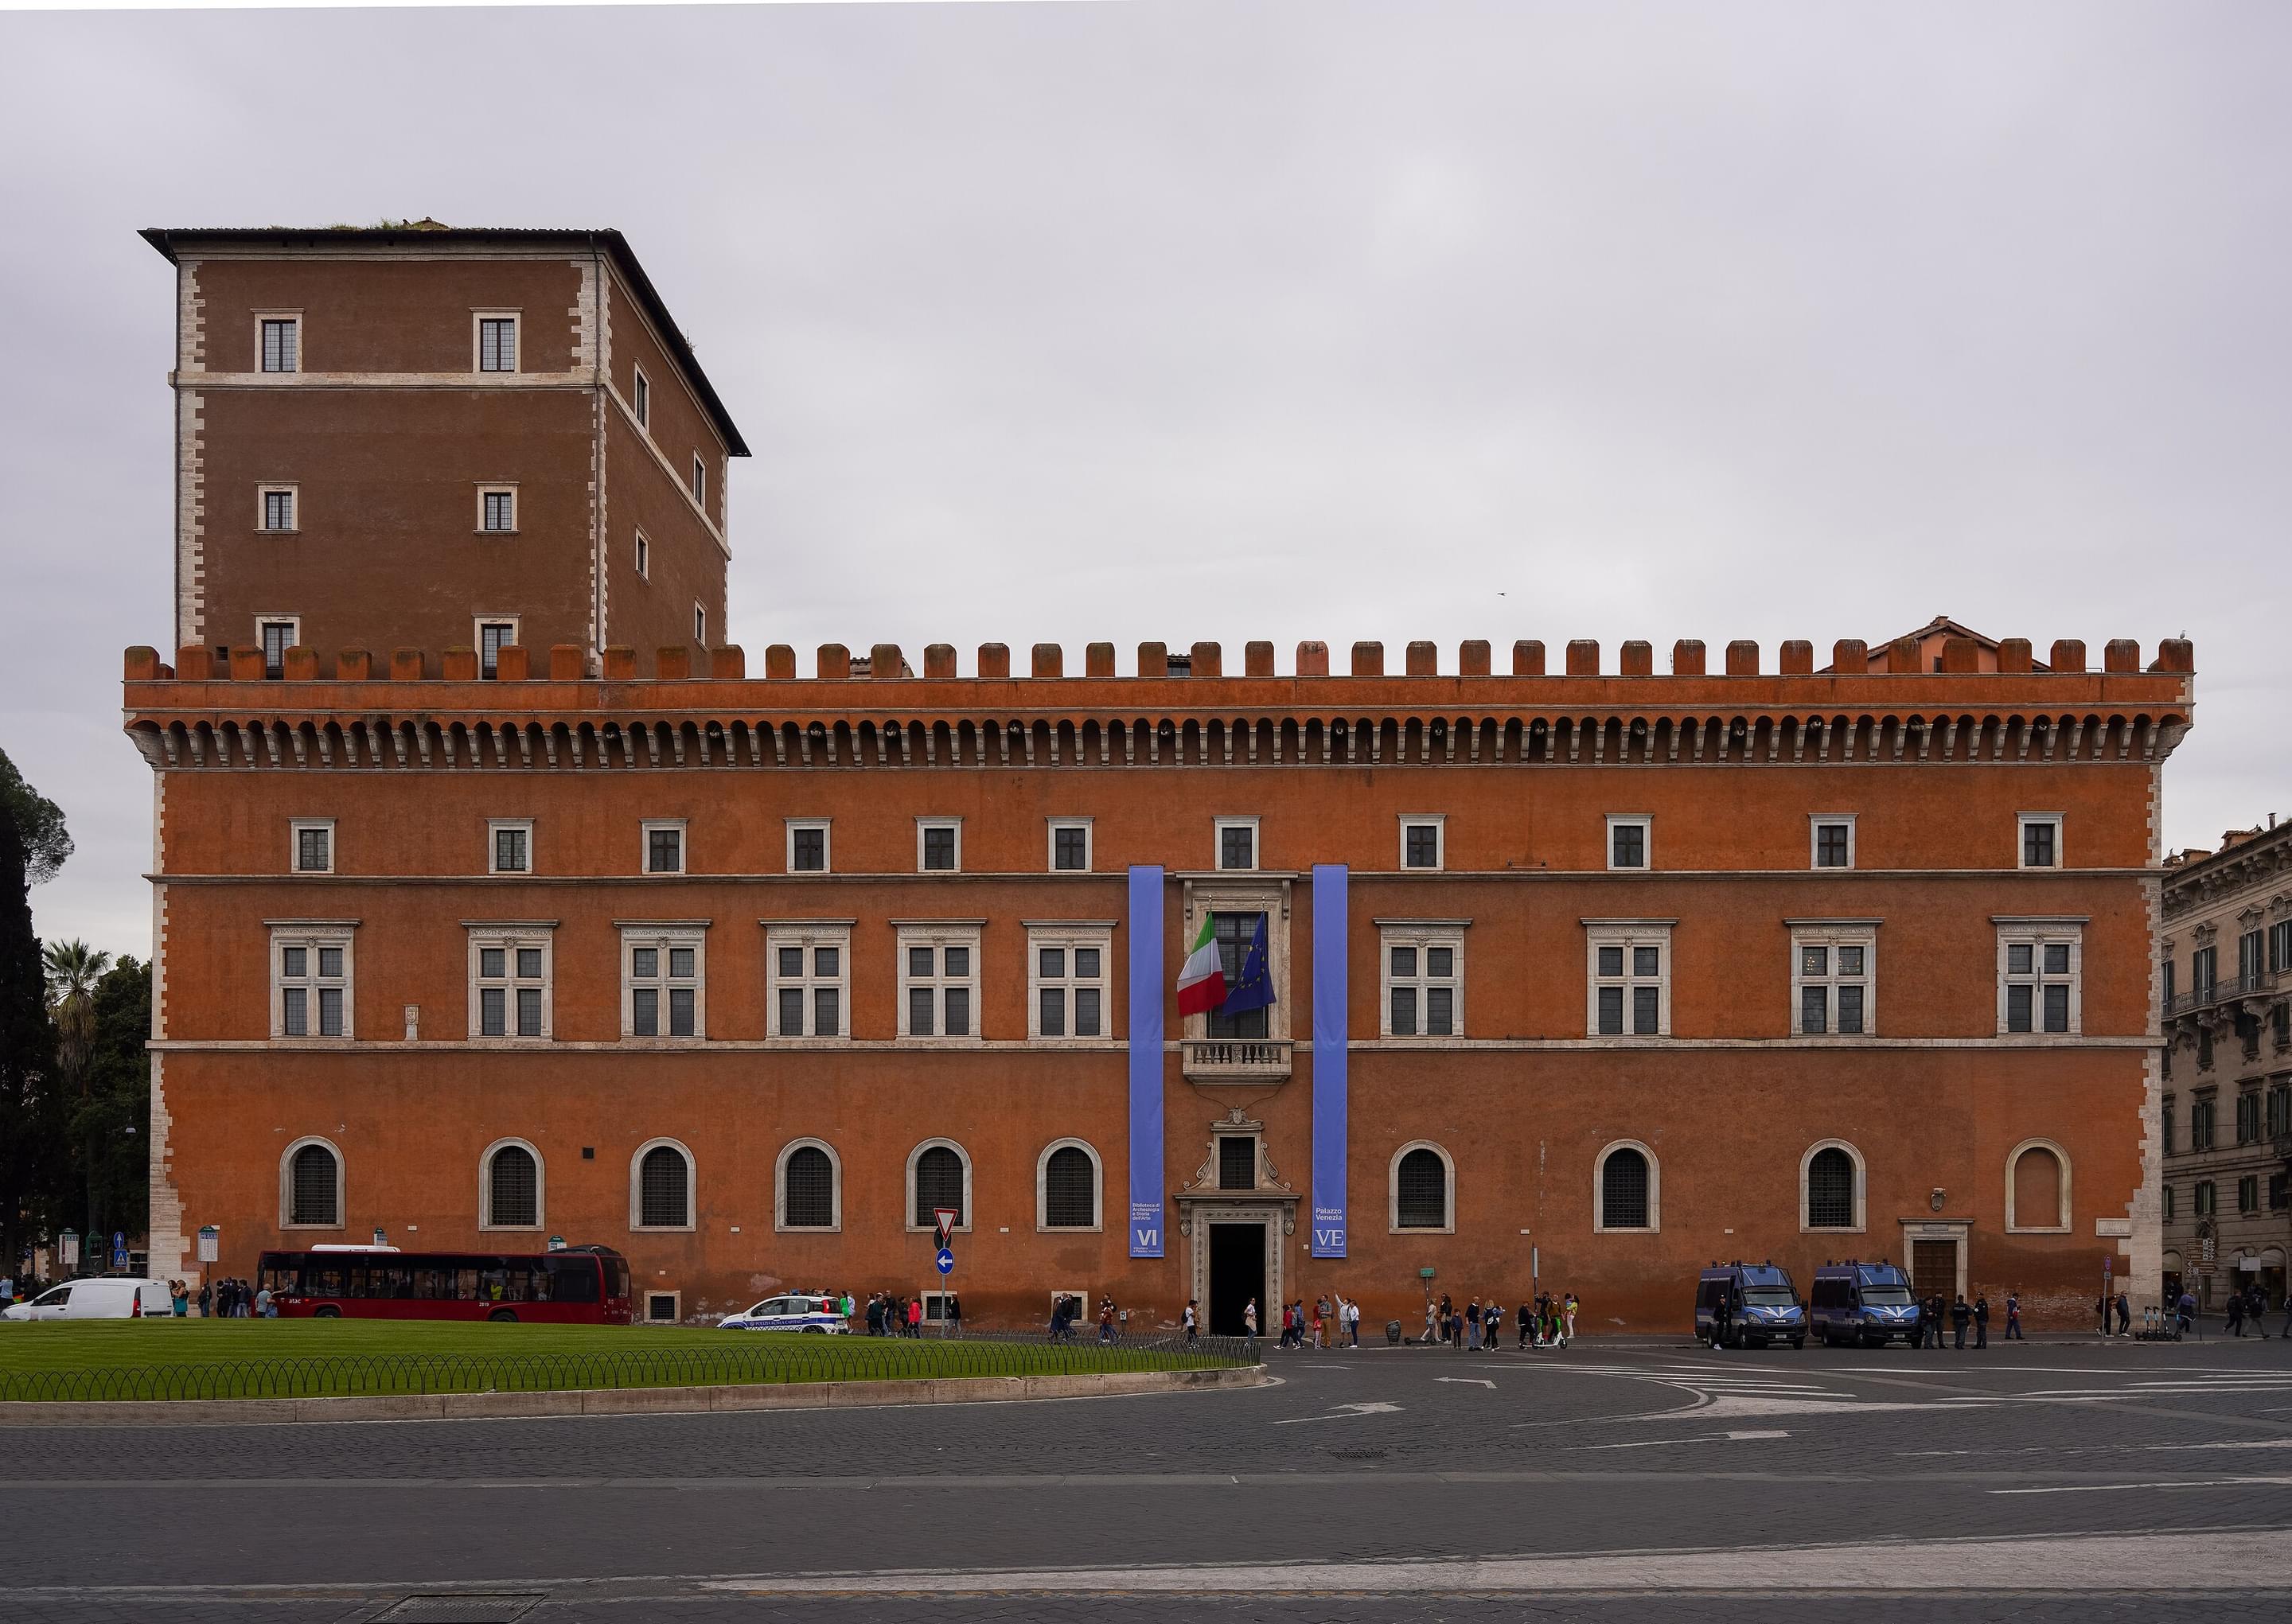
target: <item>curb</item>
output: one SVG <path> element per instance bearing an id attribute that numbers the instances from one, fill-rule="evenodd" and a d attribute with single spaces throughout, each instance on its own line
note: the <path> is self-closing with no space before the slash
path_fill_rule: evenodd
<path id="1" fill-rule="evenodd" d="M 671 1387 L 295 1398 L 78 1402 L 22 1401 L 0 1403 L 0 1427 L 324 1423 L 647 1414 L 677 1414 L 1013 1402 L 1257 1387 L 1271 1379 L 1263 1363 L 1253 1366 L 997 1378 L 950 1378 Z"/>

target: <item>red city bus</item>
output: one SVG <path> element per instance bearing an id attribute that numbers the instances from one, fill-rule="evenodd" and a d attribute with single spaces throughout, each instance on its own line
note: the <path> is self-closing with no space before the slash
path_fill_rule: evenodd
<path id="1" fill-rule="evenodd" d="M 590 1245 L 533 1254 L 413 1252 L 389 1247 L 319 1246 L 305 1251 L 264 1251 L 259 1259 L 259 1284 L 270 1289 L 281 1317 L 351 1317 L 628 1325 L 631 1322 L 631 1274 L 623 1255 L 608 1247 Z"/>

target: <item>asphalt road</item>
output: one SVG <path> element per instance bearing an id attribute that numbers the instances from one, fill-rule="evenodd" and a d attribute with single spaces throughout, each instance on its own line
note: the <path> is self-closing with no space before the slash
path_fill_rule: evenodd
<path id="1" fill-rule="evenodd" d="M 2292 1615 L 2292 1341 L 2215 1341 L 2175 1346 L 2045 1340 L 1968 1351 L 1707 1353 L 1689 1343 L 1582 1342 L 1562 1353 L 1455 1354 L 1416 1347 L 1272 1355 L 1278 1385 L 1250 1390 L 1018 1404 L 545 1420 L 0 1430 L 0 1518 L 16 1551 L 44 1549 L 37 1530 L 79 1530 L 69 1566 L 11 1565 L 0 1616 L 11 1620 L 427 1620 L 820 1619 L 1580 1619 L 2102 1620 L 2153 1616 L 2161 1593 L 2214 1620 Z M 88 1530 L 117 1531 L 93 1562 Z"/>

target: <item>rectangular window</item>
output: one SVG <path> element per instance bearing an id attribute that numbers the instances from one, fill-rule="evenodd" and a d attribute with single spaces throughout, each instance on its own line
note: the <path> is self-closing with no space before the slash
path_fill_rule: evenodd
<path id="1" fill-rule="evenodd" d="M 685 823 L 682 820 L 653 820 L 642 824 L 642 872 L 654 874 L 681 874 L 686 872 Z"/>
<path id="2" fill-rule="evenodd" d="M 1817 869 L 1850 869 L 1855 866 L 1855 821 L 1852 816 L 1820 816 L 1812 820 L 1812 865 Z"/>
<path id="3" fill-rule="evenodd" d="M 697 453 L 692 459 L 692 491 L 696 502 L 705 508 L 706 500 L 706 472 L 705 463 Z"/>
<path id="4" fill-rule="evenodd" d="M 1609 867 L 1612 870 L 1640 870 L 1651 865 L 1651 818 L 1644 816 L 1608 816 Z"/>
<path id="5" fill-rule="evenodd" d="M 2196 1214 L 2200 1217 L 2213 1216 L 2215 1210 L 2215 1185 L 2209 1180 L 2197 1182 L 2193 1188 L 2194 1201 L 2193 1204 Z"/>
<path id="6" fill-rule="evenodd" d="M 1258 865 L 1258 818 L 1253 817 L 1215 818 L 1214 824 L 1215 866 L 1221 870 L 1254 871 Z"/>
<path id="7" fill-rule="evenodd" d="M 849 1035 L 845 1016 L 850 925 L 840 922 L 831 925 L 767 925 L 768 1036 L 779 1039 L 837 1039 Z"/>
<path id="8" fill-rule="evenodd" d="M 2080 1029 L 2081 929 L 2074 924 L 2017 923 L 2001 926 L 1998 936 L 2000 1001 L 1998 1031 L 2003 1033 L 2072 1034 Z"/>
<path id="9" fill-rule="evenodd" d="M 1859 922 L 1793 927 L 1793 1000 L 1799 1035 L 1869 1035 L 1875 1033 L 1876 924 Z"/>
<path id="10" fill-rule="evenodd" d="M 1462 1036 L 1464 925 L 1460 922 L 1380 923 L 1384 1020 L 1383 1034 L 1390 1038 Z"/>
<path id="11" fill-rule="evenodd" d="M 640 427 L 650 430 L 650 386 L 648 379 L 641 367 L 634 368 L 632 399 L 633 414 Z"/>
<path id="12" fill-rule="evenodd" d="M 548 1038 L 552 1032 L 551 967 L 553 941 L 547 928 L 483 927 L 471 929 L 472 1038 Z"/>
<path id="13" fill-rule="evenodd" d="M 2283 921 L 2272 925 L 2269 931 L 2268 968 L 2271 971 L 2280 971 L 2292 968 L 2292 921 Z"/>
<path id="14" fill-rule="evenodd" d="M 2237 1209 L 2240 1213 L 2248 1214 L 2259 1210 L 2259 1183 L 2257 1174 L 2240 1176 L 2237 1186 Z"/>
<path id="15" fill-rule="evenodd" d="M 2292 1132 L 2292 1084 L 2278 1083 L 2269 1089 L 2266 1098 L 2266 1137 L 2272 1141 L 2280 1137 Z"/>
<path id="16" fill-rule="evenodd" d="M 1032 1024 L 1030 1038 L 1094 1040 L 1107 1037 L 1107 985 L 1110 964 L 1110 929 L 1094 925 L 1084 929 L 1064 925 L 1029 928 L 1029 1003 Z"/>
<path id="17" fill-rule="evenodd" d="M 2169 1185 L 2162 1186 L 2163 1203 L 2163 1218 L 2167 1223 L 2175 1219 L 2175 1187 Z"/>
<path id="18" fill-rule="evenodd" d="M 634 536 L 634 563 L 636 573 L 642 577 L 649 577 L 650 556 L 650 545 L 648 538 L 640 532 Z"/>
<path id="19" fill-rule="evenodd" d="M 697 603 L 694 607 L 694 641 L 706 647 L 707 638 L 707 618 L 706 607 Z"/>
<path id="20" fill-rule="evenodd" d="M 696 926 L 623 925 L 623 1033 L 624 1037 L 690 1039 L 705 1037 L 705 930 Z"/>
<path id="21" fill-rule="evenodd" d="M 1049 865 L 1053 872 L 1089 872 L 1092 865 L 1091 838 L 1093 823 L 1088 819 L 1051 820 L 1049 826 Z"/>
<path id="22" fill-rule="evenodd" d="M 2238 953 L 2239 978 L 2243 991 L 2256 990 L 2264 971 L 2265 954 L 2264 932 L 2257 928 L 2240 935 Z"/>
<path id="23" fill-rule="evenodd" d="M 1658 1036 L 1669 1034 L 1668 967 L 1671 924 L 1667 921 L 1587 921 L 1588 993 L 1587 1028 L 1594 1036 Z"/>
<path id="24" fill-rule="evenodd" d="M 490 820 L 488 824 L 488 872 L 499 874 L 523 874 L 532 872 L 532 824 L 530 820 Z"/>
<path id="25" fill-rule="evenodd" d="M 2237 1143 L 2240 1146 L 2256 1143 L 2261 1138 L 2261 1097 L 2256 1089 L 2240 1091 L 2236 1105 L 2236 1129 Z"/>
<path id="26" fill-rule="evenodd" d="M 2024 813 L 2018 816 L 2021 865 L 2024 869 L 2055 868 L 2062 865 L 2062 815 L 2055 813 Z"/>
<path id="27" fill-rule="evenodd" d="M 480 487 L 479 526 L 481 532 L 491 534 L 508 534 L 516 531 L 516 494 L 513 486 Z"/>
<path id="28" fill-rule="evenodd" d="M 266 677 L 275 679 L 284 677 L 284 655 L 289 648 L 299 645 L 299 622 L 292 619 L 267 619 L 259 622 L 257 628 L 262 649 Z"/>
<path id="29" fill-rule="evenodd" d="M 2190 1140 L 2190 1148 L 2192 1152 L 2214 1149 L 2215 1104 L 2213 1097 L 2204 1096 L 2195 1099 L 2192 1104 Z"/>
<path id="30" fill-rule="evenodd" d="M 290 533 L 297 529 L 297 503 L 298 487 L 292 486 L 268 486 L 260 488 L 259 495 L 262 529 L 266 532 Z"/>
<path id="31" fill-rule="evenodd" d="M 961 871 L 960 839 L 962 824 L 960 819 L 917 819 L 917 872 L 953 872 Z"/>
<path id="32" fill-rule="evenodd" d="M 296 317 L 266 317 L 260 319 L 261 369 L 265 374 L 292 374 L 299 371 L 299 338 L 300 318 Z"/>
<path id="33" fill-rule="evenodd" d="M 1441 870 L 1444 865 L 1445 818 L 1404 816 L 1401 820 L 1401 866 L 1408 870 Z"/>
<path id="34" fill-rule="evenodd" d="M 2167 1095 L 2162 1101 L 2161 1116 L 2161 1136 L 2162 1154 L 2170 1156 L 2175 1151 L 2175 1131 L 2176 1103 L 2174 1097 Z"/>
<path id="35" fill-rule="evenodd" d="M 830 871 L 830 846 L 831 821 L 824 819 L 810 820 L 791 819 L 787 821 L 787 864 L 789 872 L 827 873 Z"/>
<path id="36" fill-rule="evenodd" d="M 899 1036 L 910 1039 L 934 1038 L 964 1039 L 977 1036 L 974 1010 L 978 989 L 978 928 L 901 927 L 899 939 L 901 1024 Z"/>
<path id="37" fill-rule="evenodd" d="M 1214 912 L 1211 917 L 1213 940 L 1218 951 L 1226 985 L 1230 990 L 1239 984 L 1261 928 L 1267 930 L 1268 977 L 1273 973 L 1270 961 L 1275 940 L 1267 914 L 1254 911 L 1236 912 Z M 1212 1038 L 1263 1039 L 1271 1035 L 1271 1015 L 1269 1008 L 1261 1007 L 1229 1013 L 1214 1009 L 1207 1017 L 1207 1033 Z"/>
<path id="38" fill-rule="evenodd" d="M 512 620 L 480 620 L 475 625 L 480 655 L 480 671 L 482 679 L 492 679 L 497 676 L 498 655 L 502 648 L 518 645 L 518 623 Z"/>
<path id="39" fill-rule="evenodd" d="M 351 1038 L 351 937 L 347 928 L 275 927 L 272 937 L 273 1038 Z"/>
<path id="40" fill-rule="evenodd" d="M 513 314 L 478 317 L 478 370 L 486 373 L 514 373 L 519 370 L 518 350 L 518 319 Z"/>
<path id="41" fill-rule="evenodd" d="M 2292 1186 L 2292 1178 L 2288 1178 L 2287 1174 L 2280 1172 L 2270 1175 L 2268 1202 L 2271 1210 L 2282 1210 L 2292 1202 L 2292 1191 L 2288 1191 L 2288 1186 Z"/>
<path id="42" fill-rule="evenodd" d="M 334 835 L 334 819 L 297 819 L 291 822 L 293 871 L 299 873 L 330 873 L 335 872 Z"/>

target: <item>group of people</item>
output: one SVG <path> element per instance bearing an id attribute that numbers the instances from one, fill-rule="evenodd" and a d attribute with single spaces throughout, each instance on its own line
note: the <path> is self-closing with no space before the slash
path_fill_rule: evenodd
<path id="1" fill-rule="evenodd" d="M 270 1288 L 254 1285 L 241 1278 L 227 1277 L 212 1282 L 202 1282 L 197 1298 L 200 1317 L 278 1317 Z M 182 1282 L 170 1282 L 170 1289 L 180 1306 L 175 1310 L 179 1317 L 187 1311 L 190 1298 Z"/>
<path id="2" fill-rule="evenodd" d="M 866 1306 L 865 1323 L 868 1335 L 920 1339 L 924 1317 L 923 1298 L 884 1291 L 872 1293 Z M 940 1327 L 943 1336 L 960 1336 L 962 1314 L 958 1295 L 951 1290 L 942 1297 Z M 848 1320 L 852 1310 L 849 1297 L 843 1299 L 843 1311 Z"/>
<path id="3" fill-rule="evenodd" d="M 2225 1306 L 2227 1333 L 2240 1338 L 2246 1334 L 2245 1327 L 2248 1321 L 2256 1336 L 2267 1339 L 2265 1318 L 2267 1305 L 2264 1290 L 2256 1281 L 2247 1288 L 2231 1295 Z M 2285 1303 L 2285 1323 L 2280 1337 L 2292 1340 L 2292 1295 L 2288 1295 Z M 2193 1323 L 2195 1305 L 2192 1296 L 2184 1291 L 2182 1297 L 2183 1322 Z"/>
<path id="4" fill-rule="evenodd" d="M 1540 1291 L 1509 1312 L 1498 1297 L 1492 1295 L 1484 1302 L 1476 1295 L 1459 1311 L 1449 1295 L 1426 1302 L 1424 1343 L 1447 1345 L 1457 1351 L 1497 1351 L 1503 1345 L 1507 1318 L 1516 1326 L 1516 1347 L 1522 1349 L 1564 1347 L 1575 1336 L 1579 1301 L 1572 1291 Z"/>

